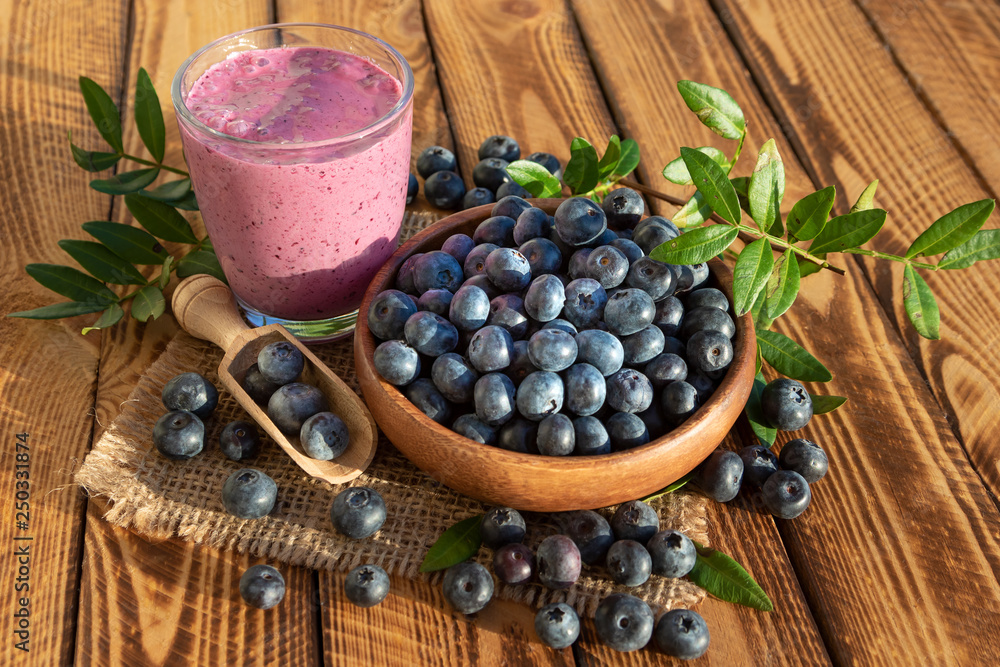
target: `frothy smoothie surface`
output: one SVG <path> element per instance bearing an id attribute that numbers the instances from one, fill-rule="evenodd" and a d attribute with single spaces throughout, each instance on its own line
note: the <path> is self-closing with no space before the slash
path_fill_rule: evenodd
<path id="1" fill-rule="evenodd" d="M 324 140 L 355 133 L 388 114 L 401 98 L 402 90 L 399 81 L 365 59 L 345 52 L 315 47 L 281 47 L 268 49 L 243 51 L 213 65 L 200 76 L 187 95 L 186 104 L 194 116 L 210 127 L 234 137 L 269 143 L 298 143 Z"/>

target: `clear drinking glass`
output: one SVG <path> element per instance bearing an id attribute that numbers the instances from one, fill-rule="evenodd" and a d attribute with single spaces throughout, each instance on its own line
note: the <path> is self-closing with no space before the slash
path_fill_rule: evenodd
<path id="1" fill-rule="evenodd" d="M 280 323 L 305 342 L 336 339 L 353 331 L 358 307 L 370 279 L 396 248 L 404 211 L 411 150 L 413 74 L 405 58 L 385 42 L 358 30 L 322 24 L 278 24 L 241 31 L 214 41 L 193 54 L 176 73 L 171 92 L 192 183 L 211 240 L 227 280 L 252 325 Z M 330 78 L 335 70 L 343 93 L 326 89 L 321 99 L 312 83 L 285 85 L 284 72 Z M 354 125 L 342 133 L 326 128 L 324 119 L 344 113 Z M 238 98 L 239 91 L 261 91 L 263 96 Z M 279 66 L 285 67 L 273 89 L 268 89 Z"/>

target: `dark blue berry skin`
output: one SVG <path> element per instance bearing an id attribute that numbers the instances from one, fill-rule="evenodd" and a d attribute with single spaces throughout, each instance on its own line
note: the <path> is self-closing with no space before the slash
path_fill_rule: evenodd
<path id="1" fill-rule="evenodd" d="M 628 336 L 623 336 L 621 340 L 624 354 L 624 363 L 631 366 L 637 366 L 644 365 L 662 352 L 665 338 L 661 330 L 652 324 L 636 333 Z"/>
<path id="2" fill-rule="evenodd" d="M 473 170 L 473 178 L 474 184 L 478 187 L 482 187 L 496 193 L 500 186 L 512 180 L 506 170 L 509 163 L 499 158 L 486 158 L 477 163 Z"/>
<path id="3" fill-rule="evenodd" d="M 420 378 L 400 389 L 404 396 L 429 418 L 438 423 L 445 424 L 450 420 L 452 413 L 451 405 L 444 397 L 429 378 Z"/>
<path id="4" fill-rule="evenodd" d="M 670 337 L 677 337 L 685 310 L 681 301 L 677 297 L 671 296 L 663 299 L 657 302 L 653 323 L 661 329 L 665 336 Z"/>
<path id="5" fill-rule="evenodd" d="M 564 319 L 558 318 L 545 323 L 542 327 L 542 329 L 556 329 L 570 333 L 575 336 L 578 332 L 577 328 L 570 322 Z"/>
<path id="6" fill-rule="evenodd" d="M 296 346 L 287 341 L 277 341 L 264 346 L 258 354 L 257 361 L 259 369 L 264 378 L 274 383 L 281 385 L 296 381 L 304 368 L 304 356 Z"/>
<path id="7" fill-rule="evenodd" d="M 762 500 L 771 514 L 783 519 L 794 519 L 807 509 L 811 499 L 811 493 L 808 482 L 797 472 L 790 470 L 779 470 L 768 478 L 761 490 Z"/>
<path id="8" fill-rule="evenodd" d="M 483 609 L 492 599 L 494 588 L 494 582 L 489 572 L 481 564 L 470 561 L 466 561 L 450 567 L 445 573 L 443 581 L 443 595 L 448 602 L 457 612 L 465 614 L 473 614 Z"/>
<path id="9" fill-rule="evenodd" d="M 271 397 L 268 402 L 267 411 L 268 416 L 283 434 L 298 434 L 304 421 L 316 413 L 328 410 L 328 403 L 326 398 L 318 388 L 304 383 L 290 383 L 279 388 Z"/>
<path id="10" fill-rule="evenodd" d="M 657 623 L 654 632 L 654 638 L 657 645 L 665 654 L 684 660 L 691 660 L 699 658 L 707 651 L 710 641 L 710 635 L 708 626 L 702 617 L 694 611 L 683 609 L 674 609 L 663 615 Z"/>
<path id="11" fill-rule="evenodd" d="M 552 648 L 557 649 L 567 648 L 575 642 L 579 635 L 580 627 L 579 617 L 574 609 L 564 602 L 557 602 L 546 605 L 537 612 L 534 623 L 536 634 L 543 643 Z"/>
<path id="12" fill-rule="evenodd" d="M 528 356 L 534 366 L 539 369 L 545 371 L 559 372 L 573 365 L 577 357 L 577 344 L 573 335 L 556 329 L 542 329 L 532 335 L 528 342 Z"/>
<path id="13" fill-rule="evenodd" d="M 319 460 L 332 460 L 338 458 L 347 450 L 350 440 L 348 428 L 341 418 L 331 412 L 320 412 L 305 421 L 300 431 L 300 442 L 304 451 L 309 457 Z"/>
<path id="14" fill-rule="evenodd" d="M 495 202 L 495 194 L 491 191 L 485 188 L 480 187 L 476 187 L 467 191 L 463 197 L 461 207 L 462 210 L 490 204 Z"/>
<path id="15" fill-rule="evenodd" d="M 650 407 L 653 399 L 653 387 L 647 377 L 634 369 L 625 368 L 606 378 L 606 402 L 612 409 L 622 412 L 637 413 L 645 410 Z"/>
<path id="16" fill-rule="evenodd" d="M 450 171 L 437 171 L 425 180 L 424 191 L 426 200 L 434 207 L 447 210 L 457 209 L 461 206 L 466 190 L 465 184 L 457 173 Z"/>
<path id="17" fill-rule="evenodd" d="M 535 238 L 527 241 L 519 247 L 519 251 L 527 260 L 530 266 L 532 276 L 557 273 L 561 268 L 563 259 L 560 251 L 556 244 L 546 238 Z"/>
<path id="18" fill-rule="evenodd" d="M 611 446 L 610 439 L 604 426 L 598 419 L 592 416 L 582 416 L 573 420 L 575 432 L 576 447 L 574 451 L 574 455 L 594 455 L 611 453 Z"/>
<path id="19" fill-rule="evenodd" d="M 565 535 L 551 535 L 542 540 L 535 553 L 539 581 L 548 588 L 560 590 L 570 588 L 579 578 L 582 566 L 582 562 L 580 552 L 573 540 Z"/>
<path id="20" fill-rule="evenodd" d="M 526 199 L 533 198 L 530 192 L 519 184 L 512 180 L 500 185 L 496 192 L 496 198 L 502 198 L 508 196 L 517 196 Z"/>
<path id="21" fill-rule="evenodd" d="M 686 345 L 680 339 L 670 336 L 666 336 L 664 343 L 664 352 L 674 354 L 683 357 L 686 353 Z"/>
<path id="22" fill-rule="evenodd" d="M 514 341 L 524 338 L 528 329 L 528 320 L 522 299 L 514 294 L 503 294 L 490 301 L 490 315 L 487 321 L 489 325 L 499 326 L 507 330 Z"/>
<path id="23" fill-rule="evenodd" d="M 386 290 L 381 292 L 372 300 L 368 312 L 367 325 L 373 335 L 382 340 L 403 339 L 405 323 L 410 316 L 417 312 L 416 303 L 406 294 L 398 290 Z"/>
<path id="24" fill-rule="evenodd" d="M 671 427 L 663 417 L 656 400 L 649 409 L 636 414 L 645 424 L 650 435 L 650 439 L 654 440 L 670 430 Z"/>
<path id="25" fill-rule="evenodd" d="M 605 404 L 607 387 L 605 379 L 597 368 L 588 363 L 577 363 L 572 366 L 564 373 L 565 396 L 565 408 L 568 412 L 581 417 L 596 414 Z"/>
<path id="26" fill-rule="evenodd" d="M 481 373 L 503 370 L 510 365 L 514 357 L 513 340 L 505 328 L 497 326 L 484 326 L 473 335 L 468 348 L 467 355 L 474 368 Z"/>
<path id="27" fill-rule="evenodd" d="M 606 426 L 612 446 L 612 451 L 621 451 L 633 448 L 648 443 L 650 439 L 650 434 L 643 421 L 638 415 L 622 412 L 617 412 L 607 419 Z"/>
<path id="28" fill-rule="evenodd" d="M 564 258 L 569 258 L 573 255 L 575 251 L 581 249 L 580 247 L 575 247 L 568 244 L 560 237 L 555 228 L 554 217 L 550 217 L 550 231 L 547 238 L 551 241 L 556 244 Z"/>
<path id="29" fill-rule="evenodd" d="M 508 162 L 512 162 L 520 158 L 520 148 L 516 140 L 506 135 L 493 135 L 483 141 L 478 150 L 478 157 L 480 161 L 489 158 L 499 158 Z"/>
<path id="30" fill-rule="evenodd" d="M 386 507 L 384 501 L 379 493 L 373 489 L 368 487 L 359 486 L 345 489 L 336 496 L 331 507 L 331 520 L 335 529 L 341 534 L 352 539 L 361 539 L 371 536 L 381 528 L 386 518 Z"/>
<path id="31" fill-rule="evenodd" d="M 501 295 L 501 292 L 494 286 L 485 273 L 480 273 L 469 276 L 463 284 L 463 286 L 473 286 L 482 290 L 487 295 L 488 301 Z"/>
<path id="32" fill-rule="evenodd" d="M 413 269 L 414 284 L 418 294 L 422 294 L 431 289 L 446 289 L 454 293 L 461 285 L 465 278 L 462 267 L 452 255 L 442 251 L 432 251 L 422 255 L 414 262 Z"/>
<path id="33" fill-rule="evenodd" d="M 517 543 L 511 543 L 499 547 L 494 554 L 493 563 L 493 571 L 502 582 L 511 585 L 522 585 L 530 582 L 534 575 L 535 569 L 535 562 L 534 555 L 530 548 L 523 544 Z"/>
<path id="34" fill-rule="evenodd" d="M 610 246 L 612 242 L 618 239 L 617 233 L 613 230 L 609 229 L 605 229 L 599 236 L 592 240 L 587 245 L 588 247 L 597 248 L 603 246 Z"/>
<path id="35" fill-rule="evenodd" d="M 579 328 L 590 328 L 594 326 L 602 319 L 608 299 L 605 289 L 595 280 L 588 278 L 580 278 L 571 281 L 565 288 L 566 298 L 563 311 L 563 317 Z"/>
<path id="36" fill-rule="evenodd" d="M 483 544 L 494 551 L 507 544 L 522 542 L 526 531 L 526 525 L 522 516 L 517 510 L 507 507 L 495 507 L 488 511 L 483 518 L 480 525 L 480 534 Z"/>
<path id="37" fill-rule="evenodd" d="M 651 254 L 655 248 L 666 242 L 676 238 L 680 234 L 664 226 L 651 224 L 635 230 L 632 239 L 647 255 Z"/>
<path id="38" fill-rule="evenodd" d="M 827 454 L 815 443 L 806 439 L 795 439 L 785 444 L 780 451 L 777 462 L 781 468 L 799 473 L 810 485 L 823 478 L 827 472 L 829 466 Z"/>
<path id="39" fill-rule="evenodd" d="M 561 378 L 553 372 L 538 371 L 527 376 L 517 389 L 516 402 L 518 410 L 522 416 L 529 420 L 537 422 L 552 414 L 559 412 L 562 408 L 564 397 L 564 386 Z"/>
<path id="40" fill-rule="evenodd" d="M 613 533 L 618 540 L 629 539 L 645 545 L 659 530 L 659 519 L 655 510 L 648 504 L 640 500 L 633 500 L 622 504 L 617 508 L 610 522 Z"/>
<path id="41" fill-rule="evenodd" d="M 404 335 L 408 344 L 422 354 L 435 357 L 455 349 L 458 343 L 458 331 L 454 325 L 446 319 L 435 313 L 428 311 L 418 311 L 407 320 L 404 329 Z"/>
<path id="42" fill-rule="evenodd" d="M 637 246 L 634 242 L 629 239 L 619 237 L 611 241 L 609 245 L 616 248 L 625 255 L 628 260 L 630 265 L 640 259 L 644 256 L 642 249 Z"/>
<path id="43" fill-rule="evenodd" d="M 552 175 L 559 177 L 562 167 L 559 161 L 554 155 L 543 152 L 535 152 L 524 158 L 542 166 Z"/>
<path id="44" fill-rule="evenodd" d="M 472 238 L 465 234 L 454 234 L 447 239 L 443 244 L 441 250 L 453 256 L 461 267 L 463 265 L 470 251 L 475 247 L 475 243 Z"/>
<path id="45" fill-rule="evenodd" d="M 578 510 L 561 513 L 556 516 L 562 533 L 571 538 L 577 546 L 580 553 L 582 562 L 591 565 L 604 562 L 608 551 L 615 539 L 608 521 L 601 515 L 591 510 Z"/>
<path id="46" fill-rule="evenodd" d="M 524 210 L 518 215 L 513 233 L 515 243 L 520 246 L 532 239 L 548 237 L 550 230 L 549 216 L 545 211 L 532 207 Z"/>
<path id="47" fill-rule="evenodd" d="M 418 310 L 432 312 L 446 318 L 448 317 L 450 305 L 453 297 L 453 293 L 446 289 L 431 289 L 423 293 L 417 301 Z"/>
<path id="48" fill-rule="evenodd" d="M 617 188 L 606 195 L 602 202 L 601 206 L 607 217 L 609 226 L 619 229 L 632 229 L 638 224 L 644 211 L 644 202 L 638 192 L 628 188 Z"/>
<path id="49" fill-rule="evenodd" d="M 604 318 L 609 330 L 616 335 L 623 336 L 634 334 L 650 325 L 654 318 L 656 307 L 651 297 L 644 291 L 632 288 L 627 288 L 619 291 L 609 298 L 603 314 Z"/>
<path id="50" fill-rule="evenodd" d="M 671 424 L 676 426 L 693 414 L 701 404 L 697 389 L 686 381 L 675 381 L 666 385 L 661 392 L 660 401 L 661 412 L 666 420 Z"/>
<path id="51" fill-rule="evenodd" d="M 779 378 L 768 383 L 761 393 L 761 409 L 766 420 L 776 429 L 790 431 L 797 430 L 807 425 L 811 418 L 813 413 L 811 397 L 800 382 L 786 378 Z"/>
<path id="52" fill-rule="evenodd" d="M 616 583 L 630 587 L 640 586 L 648 580 L 651 573 L 652 561 L 649 553 L 641 543 L 631 540 L 619 540 L 612 544 L 606 556 L 606 567 L 611 577 Z"/>
<path id="53" fill-rule="evenodd" d="M 500 426 L 514 417 L 516 410 L 514 397 L 515 393 L 515 388 L 512 381 L 505 375 L 493 372 L 482 376 L 477 382 L 474 389 L 474 400 L 477 417 L 484 423 L 490 426 Z"/>
<path id="54" fill-rule="evenodd" d="M 724 311 L 728 311 L 730 305 L 728 299 L 723 292 L 715 288 L 700 288 L 687 294 L 685 298 L 685 304 L 688 309 L 693 309 L 703 307 L 713 307 Z"/>
<path id="55" fill-rule="evenodd" d="M 675 287 L 675 275 L 668 265 L 648 257 L 641 257 L 630 266 L 625 282 L 627 286 L 645 291 L 656 303 L 672 295 Z"/>
<path id="56" fill-rule="evenodd" d="M 575 447 L 575 431 L 571 419 L 564 414 L 558 413 L 547 417 L 539 423 L 536 439 L 536 446 L 540 454 L 548 456 L 566 456 L 571 454 Z"/>
<path id="57" fill-rule="evenodd" d="M 620 229 L 616 232 L 619 238 L 619 239 L 623 239 L 631 241 L 633 236 L 633 229 Z"/>
<path id="58" fill-rule="evenodd" d="M 404 386 L 412 382 L 419 377 L 421 370 L 421 364 L 419 356 L 416 350 L 400 340 L 390 340 L 382 343 L 376 347 L 373 357 L 375 369 L 384 380 L 396 386 Z"/>
<path id="59" fill-rule="evenodd" d="M 567 271 L 571 280 L 590 277 L 586 274 L 588 273 L 587 261 L 595 248 L 582 248 L 575 251 L 570 257 Z"/>
<path id="60" fill-rule="evenodd" d="M 687 575 L 693 568 L 696 562 L 697 554 L 693 542 L 684 534 L 675 530 L 664 530 L 658 532 L 650 538 L 646 544 L 646 548 L 651 557 L 653 573 L 665 577 L 678 578 Z"/>
<path id="61" fill-rule="evenodd" d="M 423 150 L 418 157 L 416 163 L 416 168 L 421 177 L 426 179 L 436 172 L 443 171 L 457 172 L 458 167 L 456 158 L 453 152 L 446 148 L 439 146 L 432 146 Z"/>
<path id="62" fill-rule="evenodd" d="M 649 641 L 653 633 L 654 617 L 647 603 L 633 596 L 624 594 L 612 594 L 601 601 L 597 608 L 594 625 L 598 636 L 604 644 L 617 651 L 633 651 L 643 648 Z"/>
<path id="63" fill-rule="evenodd" d="M 230 422 L 226 425 L 220 435 L 220 449 L 227 458 L 237 461 L 244 460 L 256 457 L 260 451 L 261 441 L 256 427 L 249 422 L 239 420 Z"/>
<path id="64" fill-rule="evenodd" d="M 719 502 L 728 502 L 735 498 L 739 493 L 744 471 L 743 461 L 737 453 L 727 450 L 717 449 L 695 470 L 694 481 L 705 495 Z"/>
<path id="65" fill-rule="evenodd" d="M 280 386 L 267 380 L 260 372 L 257 364 L 255 362 L 247 371 L 241 383 L 241 385 L 250 397 L 258 404 L 266 404 L 270 397 Z"/>
<path id="66" fill-rule="evenodd" d="M 689 367 L 688 377 L 685 381 L 693 387 L 696 391 L 699 404 L 704 404 L 714 391 L 716 385 L 715 381 L 697 370 Z"/>
<path id="67" fill-rule="evenodd" d="M 400 266 L 396 278 L 395 283 L 397 290 L 407 294 L 416 294 L 416 290 L 413 278 L 413 266 L 415 262 L 423 253 L 417 253 L 407 258 Z"/>
<path id="68" fill-rule="evenodd" d="M 739 453 L 744 465 L 744 472 L 742 480 L 743 485 L 755 488 L 760 488 L 772 474 L 778 470 L 778 457 L 767 447 L 760 445 L 752 445 L 742 448 Z"/>
<path id="69" fill-rule="evenodd" d="M 677 354 L 664 352 L 647 362 L 643 372 L 651 382 L 655 390 L 660 390 L 667 385 L 673 382 L 685 380 L 688 372 L 687 365 L 683 358 Z"/>
<path id="70" fill-rule="evenodd" d="M 474 414 L 464 414 L 457 418 L 452 426 L 452 430 L 461 435 L 482 444 L 495 445 L 497 437 L 496 429 L 485 424 Z"/>
<path id="71" fill-rule="evenodd" d="M 499 247 L 514 247 L 514 243 L 513 230 L 516 224 L 515 220 L 508 216 L 493 216 L 488 218 L 479 224 L 473 234 L 473 239 L 477 245 L 482 244 L 491 243 Z"/>
<path id="72" fill-rule="evenodd" d="M 584 197 L 572 197 L 563 201 L 558 207 L 555 214 L 555 229 L 560 238 L 567 244 L 571 246 L 582 246 L 592 241 L 601 235 L 607 227 L 607 219 L 605 213 L 598 205 L 588 198 Z"/>
<path id="73" fill-rule="evenodd" d="M 540 322 L 549 322 L 556 319 L 562 311 L 566 299 L 564 286 L 561 280 L 554 275 L 544 274 L 534 278 L 527 291 L 524 298 L 524 308 L 530 317 Z"/>
<path id="74" fill-rule="evenodd" d="M 268 515 L 273 509 L 277 494 L 277 486 L 273 479 L 261 471 L 249 468 L 245 468 L 235 472 L 229 476 L 222 489 L 222 502 L 227 512 L 240 519 L 256 519 Z"/>
<path id="75" fill-rule="evenodd" d="M 486 259 L 489 254 L 500 246 L 493 243 L 482 243 L 476 245 L 468 254 L 463 265 L 463 274 L 467 277 L 471 277 L 477 275 L 486 275 Z"/>
<path id="76" fill-rule="evenodd" d="M 608 332 L 595 329 L 591 329 L 577 333 L 576 338 L 578 349 L 578 361 L 590 364 L 596 368 L 603 376 L 608 377 L 621 369 L 624 361 L 624 349 L 620 340 Z"/>
<path id="77" fill-rule="evenodd" d="M 248 605 L 264 610 L 270 609 L 280 603 L 285 594 L 286 586 L 283 577 L 279 571 L 271 566 L 262 564 L 258 564 L 247 569 L 240 578 L 239 588 L 241 596 Z"/>
<path id="78" fill-rule="evenodd" d="M 597 280 L 606 290 L 622 284 L 629 271 L 629 262 L 626 256 L 618 249 L 609 245 L 604 245 L 596 248 L 587 257 L 585 269 L 586 277 Z"/>
<path id="79" fill-rule="evenodd" d="M 365 564 L 355 568 L 346 575 L 344 588 L 345 594 L 349 601 L 356 606 L 364 608 L 369 608 L 380 604 L 388 595 L 390 588 L 390 580 L 385 570 L 375 564 Z"/>
<path id="80" fill-rule="evenodd" d="M 733 357 L 733 347 L 729 337 L 718 331 L 705 330 L 694 333 L 688 340 L 686 347 L 687 353 L 686 358 L 688 363 L 694 368 L 706 374 L 725 370 L 731 364 Z"/>
<path id="81" fill-rule="evenodd" d="M 537 435 L 537 423 L 526 419 L 520 416 L 516 416 L 498 429 L 496 446 L 505 450 L 522 453 L 537 453 L 536 439 Z"/>
<path id="82" fill-rule="evenodd" d="M 539 369 L 532 364 L 528 353 L 528 341 L 523 340 L 513 342 L 513 356 L 510 365 L 503 372 L 509 377 L 516 387 L 519 386 L 525 377 Z"/>
<path id="83" fill-rule="evenodd" d="M 680 236 L 680 229 L 671 221 L 661 216 L 650 216 L 636 224 L 636 225 L 633 229 L 634 234 L 637 234 L 647 227 L 652 226 L 656 226 L 667 230 L 671 232 L 676 236 Z"/>
<path id="84" fill-rule="evenodd" d="M 491 211 L 491 216 L 505 216 L 517 220 L 522 213 L 526 210 L 532 208 L 531 204 L 523 198 L 513 195 L 509 195 L 499 199 Z"/>
<path id="85" fill-rule="evenodd" d="M 531 267 L 525 256 L 515 249 L 502 247 L 495 250 L 486 257 L 486 272 L 492 283 L 505 292 L 519 292 L 530 285 L 532 274 Z"/>
<path id="86" fill-rule="evenodd" d="M 212 383 L 198 373 L 188 372 L 174 377 L 164 385 L 161 395 L 164 405 L 169 410 L 183 410 L 193 413 L 202 419 L 209 417 L 214 411 L 218 402 L 218 392 Z"/>
<path id="87" fill-rule="evenodd" d="M 700 263 L 702 264 L 691 265 L 689 268 L 693 275 L 690 290 L 696 290 L 702 288 L 707 282 L 710 276 L 710 270 L 707 263 Z"/>
<path id="88" fill-rule="evenodd" d="M 412 204 L 416 197 L 419 191 L 419 182 L 414 174 L 410 173 L 408 176 L 407 192 L 405 201 L 407 205 Z"/>
<path id="89" fill-rule="evenodd" d="M 472 402 L 474 387 L 479 375 L 474 369 L 469 362 L 459 355 L 454 353 L 447 353 L 437 357 L 432 366 L 431 377 L 436 387 L 447 400 L 460 404 Z"/>
<path id="90" fill-rule="evenodd" d="M 200 418 L 192 412 L 180 410 L 174 410 L 160 417 L 154 426 L 152 433 L 152 440 L 158 451 L 164 456 L 173 460 L 184 460 L 189 459 L 201 452 L 204 446 L 205 427 Z"/>
<path id="91" fill-rule="evenodd" d="M 702 307 L 686 311 L 679 332 L 679 338 L 686 340 L 699 331 L 717 331 L 722 333 L 732 340 L 736 331 L 735 324 L 729 314 L 717 308 L 711 307 Z"/>
<path id="92" fill-rule="evenodd" d="M 488 295 L 480 288 L 473 285 L 465 284 L 457 290 L 450 302 L 447 317 L 459 331 L 468 332 L 475 331 L 485 325 L 489 315 L 490 301 Z"/>

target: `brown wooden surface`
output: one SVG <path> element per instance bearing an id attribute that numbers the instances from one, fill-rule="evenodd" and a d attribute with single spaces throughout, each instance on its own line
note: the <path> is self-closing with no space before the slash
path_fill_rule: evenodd
<path id="1" fill-rule="evenodd" d="M 789 176 L 785 204 L 818 187 L 836 183 L 842 213 L 869 180 L 882 179 L 876 202 L 891 213 L 878 249 L 899 253 L 928 222 L 965 201 L 993 196 L 1000 179 L 996 125 L 998 28 L 997 3 L 937 3 L 879 0 L 780 3 L 751 0 L 508 1 L 406 0 L 282 0 L 0 1 L 7 37 L 0 44 L 0 231 L 5 312 L 41 306 L 55 299 L 22 271 L 28 262 L 72 263 L 55 245 L 59 238 L 86 238 L 78 223 L 91 219 L 129 220 L 124 206 L 85 187 L 89 177 L 69 159 L 65 130 L 87 149 L 101 145 L 78 94 L 77 75 L 89 75 L 124 100 L 126 149 L 143 154 L 131 120 L 131 90 L 140 65 L 150 72 L 168 119 L 168 165 L 183 161 L 167 90 L 176 67 L 194 50 L 217 36 L 277 19 L 349 24 L 385 37 L 409 58 L 416 74 L 414 155 L 431 143 L 453 146 L 468 177 L 481 139 L 494 132 L 515 135 L 526 152 L 546 150 L 566 161 L 569 139 L 579 134 L 601 145 L 613 131 L 635 138 L 643 149 L 640 181 L 679 196 L 690 192 L 664 182 L 658 171 L 685 145 L 732 146 L 701 126 L 676 95 L 676 79 L 702 80 L 729 89 L 747 112 L 750 137 L 737 173 L 748 173 L 758 145 L 775 135 Z M 767 615 L 710 599 L 699 608 L 710 624 L 713 644 L 703 664 L 995 664 L 1000 656 L 1000 517 L 993 494 L 1000 490 L 1000 382 L 996 380 L 1000 262 L 927 276 L 942 309 L 942 342 L 917 339 L 902 313 L 899 272 L 883 263 L 835 255 L 847 276 L 811 275 L 793 311 L 777 326 L 827 362 L 836 378 L 823 392 L 851 396 L 848 407 L 810 423 L 807 433 L 830 452 L 831 473 L 814 488 L 813 507 L 796 521 L 776 522 L 743 500 L 709 509 L 712 543 L 740 560 L 773 598 L 777 610 Z M 473 619 L 453 615 L 434 586 L 394 578 L 391 597 L 375 609 L 357 610 L 343 599 L 343 575 L 286 567 L 290 593 L 280 608 L 263 614 L 244 607 L 233 585 L 250 562 L 245 557 L 176 540 L 151 540 L 108 526 L 71 483 L 72 472 L 147 366 L 178 331 L 169 316 L 147 326 L 127 320 L 106 332 L 79 336 L 89 316 L 54 322 L 0 319 L 1 541 L 31 535 L 31 654 L 14 650 L 9 631 L 15 606 L 13 549 L 4 547 L 0 612 L 7 618 L 0 664 L 244 664 L 642 664 L 671 662 L 651 649 L 620 655 L 599 645 L 589 624 L 575 648 L 552 652 L 534 639 L 531 609 L 497 602 Z M 14 526 L 14 434 L 31 433 L 31 522 L 25 533 Z M 749 436 L 740 426 L 727 443 L 737 449 Z"/>

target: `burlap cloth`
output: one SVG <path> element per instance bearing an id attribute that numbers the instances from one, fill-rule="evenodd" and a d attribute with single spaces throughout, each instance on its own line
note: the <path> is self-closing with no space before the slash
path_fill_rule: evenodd
<path id="1" fill-rule="evenodd" d="M 375 563 L 390 573 L 439 584 L 442 573 L 419 573 L 419 567 L 428 549 L 451 524 L 486 511 L 489 507 L 440 485 L 405 459 L 383 435 L 371 468 L 350 484 L 374 487 L 384 499 L 389 514 L 380 532 L 362 541 L 344 538 L 334 530 L 328 516 L 333 498 L 342 488 L 305 475 L 266 435 L 261 455 L 249 462 L 230 461 L 219 450 L 218 437 L 226 422 L 250 418 L 227 392 L 222 392 L 216 413 L 206 422 L 206 446 L 201 454 L 187 461 L 171 461 L 160 455 L 151 442 L 152 427 L 164 411 L 160 396 L 164 383 L 182 372 L 197 371 L 221 387 L 215 373 L 223 353 L 210 344 L 182 333 L 170 342 L 159 358 L 152 364 L 76 474 L 76 481 L 91 495 L 106 497 L 112 502 L 104 518 L 111 523 L 157 539 L 175 537 L 219 548 L 236 549 L 270 561 L 345 572 L 363 563 Z M 612 592 L 626 592 L 644 599 L 656 610 L 693 606 L 704 598 L 704 591 L 687 581 L 654 576 L 641 587 L 627 588 L 614 584 L 601 567 L 585 567 L 582 576 L 569 591 L 552 591 L 539 584 L 517 586 L 497 585 L 495 596 L 540 607 L 553 601 L 564 601 L 590 617 L 601 599 Z M 276 506 L 269 516 L 256 520 L 240 520 L 226 513 L 221 503 L 221 489 L 228 476 L 244 466 L 262 469 L 276 481 L 279 490 Z M 707 543 L 706 504 L 701 496 L 680 491 L 652 501 L 663 527 L 681 530 L 697 541 Z M 314 347 L 316 354 L 354 390 L 359 392 L 354 370 L 351 340 Z M 524 512 L 528 530 L 524 543 L 533 548 L 546 536 L 559 532 L 553 516 Z M 409 215 L 404 225 L 404 239 L 433 220 L 425 216 Z M 491 569 L 492 552 L 483 546 L 476 559 Z M 614 508 L 600 510 L 609 520 Z"/>

